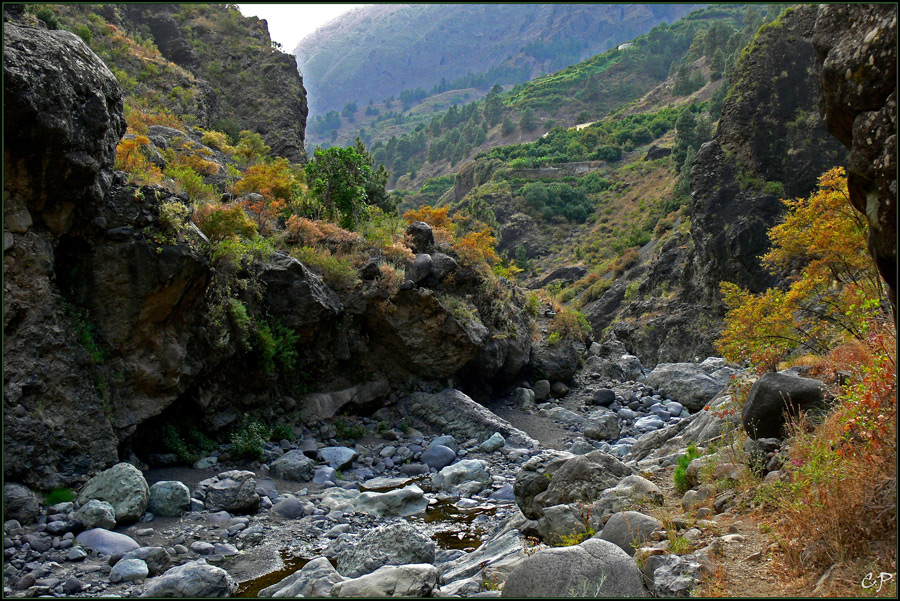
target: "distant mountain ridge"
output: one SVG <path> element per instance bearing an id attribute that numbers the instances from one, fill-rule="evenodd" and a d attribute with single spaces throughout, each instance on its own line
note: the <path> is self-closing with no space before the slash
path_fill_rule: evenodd
<path id="1" fill-rule="evenodd" d="M 378 101 L 407 89 L 419 87 L 430 89 L 444 78 L 448 80 L 501 68 L 528 74 L 521 81 L 555 71 L 632 39 L 662 22 L 670 23 L 702 5 L 680 4 L 504 4 L 420 5 L 396 4 L 368 6 L 354 10 L 330 22 L 302 40 L 294 50 L 308 92 L 311 112 L 318 114 L 338 109 L 348 102 Z"/>

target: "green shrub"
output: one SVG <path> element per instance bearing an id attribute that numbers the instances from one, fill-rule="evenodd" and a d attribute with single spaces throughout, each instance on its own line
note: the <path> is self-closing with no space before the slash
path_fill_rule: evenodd
<path id="1" fill-rule="evenodd" d="M 272 435 L 272 430 L 259 422 L 251 420 L 243 425 L 240 429 L 233 433 L 231 438 L 232 448 L 231 456 L 236 459 L 258 460 L 262 459 L 266 441 L 270 439 Z"/>
<path id="2" fill-rule="evenodd" d="M 69 502 L 74 500 L 76 496 L 74 492 L 69 488 L 63 487 L 54 489 L 45 497 L 45 506 L 51 506 L 60 503 Z"/>
<path id="3" fill-rule="evenodd" d="M 296 349 L 296 344 L 299 337 L 294 331 L 276 322 L 270 324 L 263 321 L 256 328 L 256 348 L 260 354 L 263 367 L 268 374 L 274 374 L 276 369 L 276 363 L 281 366 L 284 371 L 294 371 L 299 356 Z"/>
<path id="4" fill-rule="evenodd" d="M 275 424 L 272 428 L 272 433 L 271 440 L 277 442 L 283 440 L 292 440 L 294 437 L 294 432 L 292 426 L 283 422 Z"/>
<path id="5" fill-rule="evenodd" d="M 678 458 L 676 468 L 673 475 L 675 489 L 678 493 L 682 494 L 689 490 L 690 486 L 687 479 L 686 472 L 688 465 L 695 459 L 701 455 L 694 444 L 690 444 L 687 449 L 686 453 Z"/>
<path id="6" fill-rule="evenodd" d="M 161 436 L 163 443 L 167 450 L 177 455 L 180 461 L 191 464 L 195 462 L 205 454 L 215 449 L 216 445 L 213 441 L 192 426 L 178 426 L 170 423 L 163 426 Z"/>
<path id="7" fill-rule="evenodd" d="M 347 259 L 333 255 L 326 249 L 321 250 L 313 247 L 302 247 L 294 250 L 290 253 L 314 271 L 320 273 L 330 286 L 340 289 L 352 289 L 358 282 L 357 272 Z"/>
<path id="8" fill-rule="evenodd" d="M 352 439 L 357 440 L 363 438 L 366 433 L 365 427 L 360 424 L 350 422 L 346 422 L 342 419 L 337 419 L 334 424 L 337 439 L 346 440 Z"/>

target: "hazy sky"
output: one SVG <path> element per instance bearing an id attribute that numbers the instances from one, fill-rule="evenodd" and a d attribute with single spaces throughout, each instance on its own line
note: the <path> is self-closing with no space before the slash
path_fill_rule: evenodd
<path id="1" fill-rule="evenodd" d="M 285 52 L 291 53 L 301 39 L 333 18 L 363 4 L 239 4 L 240 11 L 245 17 L 256 16 L 267 21 L 271 38 L 275 41 L 281 43 Z"/>

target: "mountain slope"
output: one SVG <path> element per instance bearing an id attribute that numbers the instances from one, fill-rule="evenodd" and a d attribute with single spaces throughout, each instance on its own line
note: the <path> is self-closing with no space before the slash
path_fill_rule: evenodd
<path id="1" fill-rule="evenodd" d="M 301 41 L 294 51 L 308 87 L 311 107 L 316 114 L 339 109 L 350 101 L 379 100 L 416 87 L 430 88 L 444 79 L 451 80 L 472 73 L 484 73 L 494 68 L 523 74 L 518 81 L 554 71 L 627 41 L 662 22 L 671 22 L 693 10 L 693 5 L 598 4 L 580 5 L 547 5 L 525 4 L 495 5 L 464 4 L 456 5 L 397 5 L 371 6 L 357 9 L 329 23 Z"/>

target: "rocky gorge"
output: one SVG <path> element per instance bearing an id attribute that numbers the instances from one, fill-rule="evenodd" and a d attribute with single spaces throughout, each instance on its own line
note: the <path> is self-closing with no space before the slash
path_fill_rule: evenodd
<path id="1" fill-rule="evenodd" d="M 674 302 L 627 308 L 638 314 L 666 313 L 651 326 L 625 319 L 599 337 L 550 343 L 551 309 L 530 313 L 526 292 L 503 278 L 491 279 L 465 265 L 462 255 L 422 221 L 405 230 L 411 252 L 396 291 L 386 287 L 383 257 L 373 253 L 354 275 L 359 285 L 348 288 L 333 284 L 296 257 L 280 251 L 226 265 L 208 251 L 209 239 L 191 221 L 188 195 L 162 185 L 136 185 L 115 168 L 116 147 L 125 135 L 124 94 L 111 70 L 74 34 L 22 22 L 10 9 L 4 21 L 4 596 L 688 596 L 728 556 L 766 562 L 767 546 L 756 548 L 759 533 L 739 513 L 755 501 L 735 492 L 735 483 L 751 474 L 761 482 L 781 482 L 789 433 L 784 412 L 816 418 L 832 406 L 834 382 L 811 378 L 809 369 L 796 367 L 759 377 L 708 352 L 716 324 L 702 324 L 719 310 L 713 289 L 725 272 L 762 287 L 758 266 L 750 264 L 775 213 L 776 195 L 741 187 L 741 177 L 790 183 L 799 163 L 831 162 L 843 153 L 835 141 L 811 149 L 800 134 L 823 140 L 825 127 L 850 148 L 851 198 L 873 225 L 869 244 L 883 274 L 896 265 L 893 88 L 870 96 L 841 92 L 838 74 L 859 68 L 890 72 L 897 20 L 883 10 L 799 7 L 757 40 L 755 69 L 770 56 L 786 57 L 774 84 L 750 69 L 727 104 L 715 140 L 701 147 L 692 178 L 695 212 L 691 244 L 662 247 L 648 267 L 640 269 L 641 286 L 652 288 L 666 281 L 685 284 Z M 292 332 L 299 368 L 287 375 L 272 369 L 243 342 L 236 301 Z M 230 157 L 203 144 L 202 128 L 150 126 L 147 146 L 158 162 L 166 149 L 188 139 L 227 173 Z M 265 132 L 281 154 L 301 158 L 305 99 L 295 98 L 278 111 L 283 119 L 298 119 L 290 135 Z M 777 149 L 752 136 L 759 115 L 813 115 L 780 138 Z M 244 439 L 224 436 L 249 416 L 280 427 L 261 435 L 242 430 L 261 450 L 257 460 L 241 458 L 238 448 Z M 608 325 L 625 291 L 614 287 L 589 311 L 590 320 Z M 135 6 L 124 16 L 159 20 L 156 36 L 167 39 L 174 18 L 143 13 Z M 176 36 L 159 46 L 167 55 L 202 61 Z M 788 82 L 803 77 L 821 92 L 797 98 Z M 189 453 L 175 452 L 171 427 L 182 426 L 180 443 L 196 443 Z M 803 195 L 813 181 L 794 181 L 791 194 Z M 764 106 L 757 99 L 774 85 L 773 102 Z M 673 472 L 681 467 L 684 482 L 673 488 Z M 217 438 L 184 440 L 199 430 Z M 858 51 L 859 39 L 869 39 L 868 52 Z"/>

